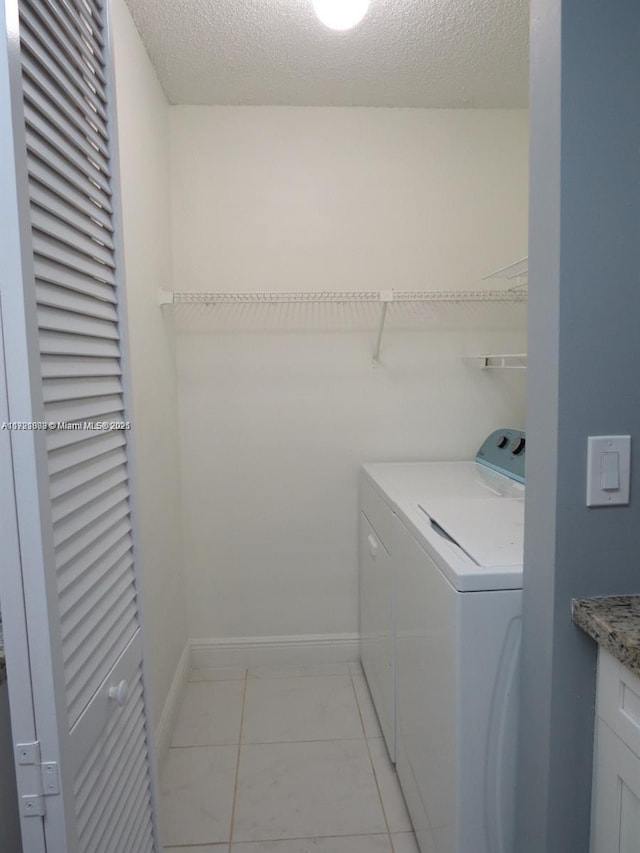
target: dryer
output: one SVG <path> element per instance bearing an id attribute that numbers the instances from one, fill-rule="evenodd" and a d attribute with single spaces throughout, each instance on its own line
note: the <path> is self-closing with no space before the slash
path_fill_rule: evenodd
<path id="1" fill-rule="evenodd" d="M 502 429 L 490 435 L 472 462 L 380 463 L 363 466 L 363 498 L 370 491 L 385 509 L 392 587 L 393 745 L 399 778 L 422 853 L 513 853 L 517 706 L 522 594 L 525 435 L 521 431 Z"/>

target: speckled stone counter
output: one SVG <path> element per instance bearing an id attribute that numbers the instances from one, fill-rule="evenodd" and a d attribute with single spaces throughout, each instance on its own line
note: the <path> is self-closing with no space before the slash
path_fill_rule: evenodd
<path id="1" fill-rule="evenodd" d="M 572 620 L 598 643 L 640 677 L 640 595 L 627 595 L 578 600 L 572 602 Z"/>
<path id="2" fill-rule="evenodd" d="M 2 627 L 2 623 L 0 620 L 0 685 L 6 680 L 6 668 L 5 659 L 3 638 Z"/>

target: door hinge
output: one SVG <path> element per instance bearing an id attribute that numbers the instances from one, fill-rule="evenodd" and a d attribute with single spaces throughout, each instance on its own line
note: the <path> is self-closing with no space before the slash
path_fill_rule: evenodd
<path id="1" fill-rule="evenodd" d="M 29 787 L 33 790 L 20 796 L 22 815 L 26 817 L 35 816 L 44 816 L 46 812 L 45 797 L 60 795 L 60 783 L 58 762 L 41 762 L 40 742 L 36 742 L 16 744 L 16 756 L 17 764 L 23 766 L 32 766 L 39 771 L 32 778 Z"/>
<path id="2" fill-rule="evenodd" d="M 23 817 L 42 817 L 46 815 L 46 806 L 44 796 L 38 795 L 22 795 L 20 799 L 21 801 L 21 809 Z"/>
<path id="3" fill-rule="evenodd" d="M 44 796 L 54 796 L 60 794 L 60 785 L 58 767 L 57 762 L 45 762 L 40 765 L 42 786 Z"/>

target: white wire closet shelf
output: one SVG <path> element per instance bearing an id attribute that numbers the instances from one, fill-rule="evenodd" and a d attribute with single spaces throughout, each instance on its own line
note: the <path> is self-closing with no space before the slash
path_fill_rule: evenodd
<path id="1" fill-rule="evenodd" d="M 515 282 L 512 288 L 514 290 L 520 289 L 528 285 L 528 256 L 518 261 L 491 273 L 482 279 L 484 281 L 496 279 L 506 280 Z"/>
<path id="2" fill-rule="evenodd" d="M 517 294 L 510 290 L 485 290 L 479 289 L 464 291 L 436 290 L 404 291 L 397 290 L 375 291 L 301 291 L 289 292 L 281 291 L 219 292 L 199 292 L 158 290 L 158 301 L 160 305 L 193 304 L 212 304 L 329 303 L 378 302 L 382 303 L 395 302 L 447 302 L 451 303 L 468 302 L 507 301 L 522 301 L 526 299 L 526 294 Z"/>
<path id="3" fill-rule="evenodd" d="M 376 344 L 373 356 L 373 363 L 378 364 L 388 307 L 392 303 L 445 303 L 449 304 L 523 302 L 527 299 L 526 291 L 513 290 L 478 289 L 461 291 L 445 290 L 414 290 L 410 291 L 394 290 L 370 291 L 288 291 L 212 292 L 174 291 L 158 290 L 158 302 L 160 306 L 193 305 L 222 305 L 257 304 L 261 305 L 302 304 L 327 304 L 380 303 L 381 309 Z"/>

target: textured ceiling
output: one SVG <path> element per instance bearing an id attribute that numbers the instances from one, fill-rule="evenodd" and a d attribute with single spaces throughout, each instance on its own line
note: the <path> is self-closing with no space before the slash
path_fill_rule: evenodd
<path id="1" fill-rule="evenodd" d="M 171 104 L 300 105 L 441 107 L 526 107 L 528 91 L 528 0 L 371 0 L 371 8 L 362 23 L 353 30 L 343 33 L 328 30 L 317 20 L 310 0 L 126 0 Z"/>

